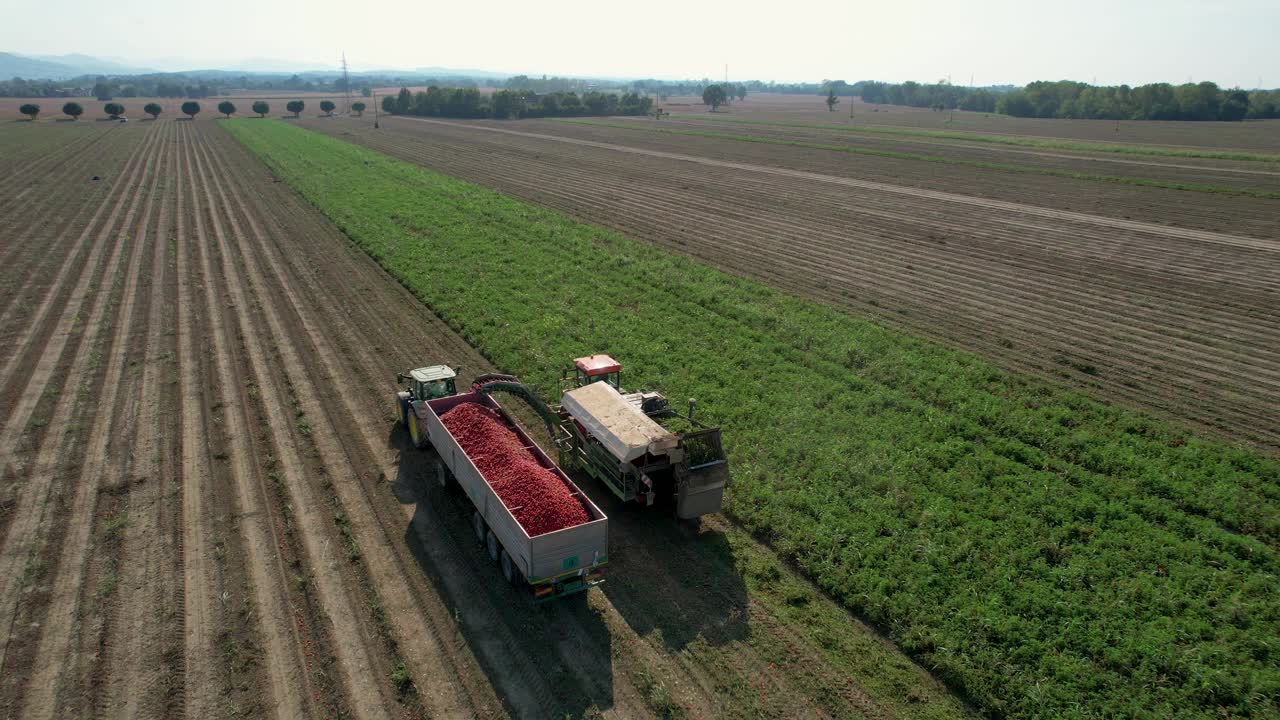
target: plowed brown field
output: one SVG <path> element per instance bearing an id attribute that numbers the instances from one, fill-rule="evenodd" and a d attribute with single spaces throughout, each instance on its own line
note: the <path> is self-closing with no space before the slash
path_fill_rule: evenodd
<path id="1" fill-rule="evenodd" d="M 847 124 L 1004 134 L 1046 138 L 1065 138 L 1101 142 L 1156 144 L 1175 146 L 1249 149 L 1280 153 L 1280 120 L 1256 120 L 1237 122 L 1135 121 L 1021 118 L 991 113 L 956 111 L 936 112 L 930 109 L 865 103 L 852 98 L 854 118 L 849 119 L 851 98 L 842 97 L 834 111 L 827 110 L 824 96 L 774 93 L 752 93 L 745 100 L 720 109 L 716 115 L 734 118 L 841 125 Z M 709 109 L 698 97 L 674 96 L 660 104 L 674 115 L 706 115 Z"/>
<path id="2" fill-rule="evenodd" d="M 1057 376 L 1108 397 L 1275 450 L 1280 442 L 1274 411 L 1280 401 L 1280 238 L 1276 201 L 1155 188 L 1133 188 L 1062 178 L 1043 178 L 969 169 L 964 185 L 928 181 L 944 165 L 896 160 L 870 164 L 865 157 L 844 155 L 810 170 L 808 158 L 785 147 L 718 141 L 552 122 L 474 123 L 385 117 L 382 131 L 356 120 L 304 121 L 307 126 L 609 226 L 729 270 L 882 318 L 890 323 L 981 353 L 1011 368 Z M 1124 207 L 1107 212 L 1077 211 L 1115 202 Z M 894 182 L 888 167 L 915 180 Z"/>
<path id="3" fill-rule="evenodd" d="M 7 717 L 472 717 L 653 716 L 828 717 L 965 714 L 964 707 L 910 661 L 778 564 L 774 556 L 721 518 L 710 519 L 695 537 L 686 537 L 664 516 L 629 512 L 587 485 L 611 518 L 612 565 L 604 590 L 536 609 L 509 588 L 471 540 L 466 502 L 433 484 L 428 454 L 412 451 L 389 411 L 394 372 L 426 362 L 446 362 L 478 374 L 490 365 L 212 122 L 161 122 L 13 124 L 0 131 L 0 209 L 0 713 Z"/>

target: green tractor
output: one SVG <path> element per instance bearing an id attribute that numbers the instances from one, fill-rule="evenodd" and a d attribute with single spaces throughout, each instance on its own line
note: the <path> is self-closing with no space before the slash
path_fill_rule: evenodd
<path id="1" fill-rule="evenodd" d="M 407 383 L 404 390 L 398 392 L 396 398 L 397 417 L 406 428 L 415 448 L 422 449 L 430 444 L 424 427 L 419 423 L 418 405 L 434 399 L 456 395 L 455 379 L 457 375 L 456 370 L 446 365 L 435 365 L 416 369 L 397 375 L 397 383 Z"/>

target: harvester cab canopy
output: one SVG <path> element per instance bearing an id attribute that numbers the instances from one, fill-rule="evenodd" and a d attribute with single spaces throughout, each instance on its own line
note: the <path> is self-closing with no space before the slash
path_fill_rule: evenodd
<path id="1" fill-rule="evenodd" d="M 411 381 L 411 392 L 416 399 L 421 401 L 450 396 L 456 393 L 455 383 L 456 371 L 445 364 L 412 369 L 409 374 Z"/>
<path id="2" fill-rule="evenodd" d="M 594 354 L 589 356 L 578 358 L 574 360 L 576 372 L 576 386 L 581 387 L 595 382 L 604 381 L 609 383 L 616 389 L 620 390 L 621 364 L 608 355 L 604 354 Z"/>

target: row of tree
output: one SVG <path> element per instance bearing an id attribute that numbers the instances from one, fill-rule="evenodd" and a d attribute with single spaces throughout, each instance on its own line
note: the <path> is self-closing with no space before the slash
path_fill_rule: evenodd
<path id="1" fill-rule="evenodd" d="M 531 90 L 500 90 L 485 98 L 476 88 L 453 88 L 432 86 L 413 94 L 406 88 L 401 88 L 398 94 L 385 96 L 382 101 L 382 111 L 394 114 L 462 118 L 484 118 L 513 119 L 533 117 L 597 116 L 602 115 L 645 115 L 652 111 L 653 99 L 634 93 L 617 94 L 588 91 L 579 96 L 576 92 L 552 92 L 539 94 Z"/>
<path id="2" fill-rule="evenodd" d="M 898 105 L 939 109 L 959 109 L 980 112 L 995 112 L 1000 92 L 982 88 L 973 88 L 953 85 L 944 80 L 931 84 L 924 84 L 911 81 L 895 84 L 872 81 L 865 81 L 849 86 L 849 93 L 859 95 L 865 103 Z"/>
<path id="3" fill-rule="evenodd" d="M 866 81 L 850 85 L 837 81 L 828 84 L 828 94 L 857 94 L 867 103 L 993 112 L 1019 117 L 1146 120 L 1213 120 L 1234 121 L 1246 119 L 1280 117 L 1280 90 L 1261 90 L 1223 89 L 1211 82 L 1177 85 L 1159 83 L 1133 87 L 1127 86 L 1101 87 L 1072 81 L 1034 82 L 1022 88 L 975 88 L 954 86 L 944 80 L 934 84 L 907 82 L 896 84 Z"/>
<path id="4" fill-rule="evenodd" d="M 71 101 L 64 104 L 61 109 L 61 113 L 77 120 L 85 112 L 85 108 L 78 102 Z M 120 119 L 125 113 L 125 107 L 117 102 L 109 102 L 103 105 L 103 111 L 110 119 Z M 28 103 L 20 106 L 20 113 L 29 116 L 32 121 L 36 120 L 41 112 L 40 104 Z M 181 112 L 193 118 L 202 110 L 201 105 L 194 100 L 182 103 Z M 225 99 L 217 105 L 218 111 L 228 117 L 238 112 L 237 105 Z M 306 108 L 303 100 L 294 100 L 286 103 L 286 109 L 296 117 Z M 157 119 L 164 109 L 160 104 L 152 102 L 144 105 L 143 112 Z M 266 101 L 259 100 L 252 103 L 252 111 L 262 117 L 270 112 L 270 106 Z M 319 103 L 320 110 L 331 117 L 336 108 L 335 102 L 324 100 Z M 367 107 L 364 102 L 353 102 L 350 109 L 359 116 Z"/>
<path id="5" fill-rule="evenodd" d="M 1127 85 L 1104 87 L 1069 81 L 1034 82 L 1021 89 L 1013 90 L 998 99 L 996 112 L 1021 117 L 1147 120 L 1238 121 L 1245 118 L 1280 118 L 1280 91 L 1246 91 L 1240 88 L 1224 89 L 1212 82 L 1190 83 L 1175 86 L 1167 83 L 1150 84 L 1131 88 Z"/>

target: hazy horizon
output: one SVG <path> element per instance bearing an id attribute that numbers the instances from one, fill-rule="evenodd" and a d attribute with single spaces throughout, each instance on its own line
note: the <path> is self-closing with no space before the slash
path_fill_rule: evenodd
<path id="1" fill-rule="evenodd" d="M 1280 74 L 1273 47 L 1273 29 L 1280 25 L 1280 4 L 1248 0 L 1242 3 L 1140 0 L 1124 4 L 1087 0 L 1069 8 L 1000 0 L 976 7 L 928 0 L 909 6 L 860 9 L 825 0 L 802 0 L 789 4 L 786 15 L 754 13 L 739 3 L 712 2 L 693 5 L 660 0 L 643 7 L 643 14 L 572 0 L 546 8 L 501 0 L 483 7 L 432 7 L 396 0 L 376 6 L 378 14 L 353 17 L 349 8 L 326 0 L 310 3 L 231 0 L 218 4 L 179 6 L 147 0 L 107 8 L 81 0 L 55 0 L 12 8 L 0 33 L 0 50 L 31 56 L 79 53 L 168 71 L 219 68 L 254 70 L 244 62 L 256 58 L 336 69 L 344 50 L 353 71 L 429 67 L 465 68 L 510 74 L 723 79 L 727 64 L 729 79 L 792 82 L 828 79 L 932 82 L 949 77 L 956 85 L 1022 85 L 1030 81 L 1067 79 L 1108 85 L 1211 80 L 1225 87 L 1276 85 Z M 93 20 L 66 25 L 66 17 Z M 56 34 L 31 28 L 60 28 Z"/>

